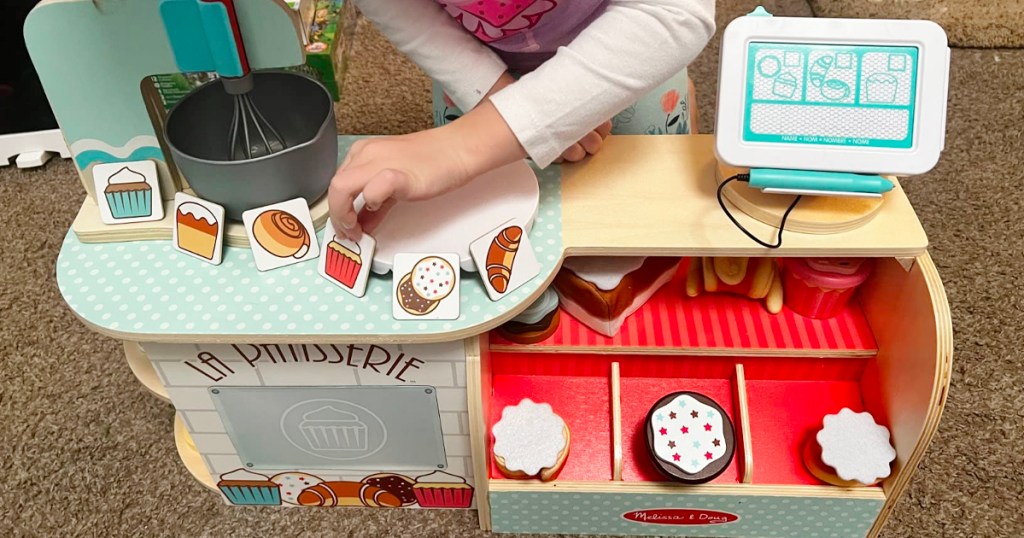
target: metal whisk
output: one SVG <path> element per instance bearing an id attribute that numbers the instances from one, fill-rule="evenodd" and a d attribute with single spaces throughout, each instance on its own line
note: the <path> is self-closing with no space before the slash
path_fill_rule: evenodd
<path id="1" fill-rule="evenodd" d="M 253 86 L 251 72 L 240 78 L 223 78 L 225 91 L 233 96 L 234 108 L 230 129 L 228 150 L 230 160 L 252 159 L 283 150 L 287 145 L 284 139 L 250 99 L 249 92 Z"/>
<path id="2" fill-rule="evenodd" d="M 234 41 L 235 50 L 215 51 L 214 54 L 225 90 L 229 94 L 233 96 L 234 108 L 229 134 L 228 160 L 254 159 L 283 150 L 287 147 L 286 141 L 260 111 L 249 96 L 254 85 L 253 78 L 242 38 L 233 0 L 199 0 L 212 8 L 216 3 L 224 7 L 223 12 L 218 9 L 208 11 L 206 16 L 218 15 L 226 18 L 226 23 L 210 27 L 230 28 L 232 40 L 214 41 L 221 43 Z"/>

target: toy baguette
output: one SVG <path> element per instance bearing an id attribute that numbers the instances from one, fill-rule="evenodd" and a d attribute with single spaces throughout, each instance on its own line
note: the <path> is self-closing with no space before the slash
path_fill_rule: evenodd
<path id="1" fill-rule="evenodd" d="M 502 230 L 494 239 L 489 248 L 486 260 L 487 279 L 495 291 L 503 294 L 506 290 L 510 280 L 513 263 L 520 244 L 520 240 L 523 232 L 522 228 L 515 226 L 511 226 Z"/>
<path id="2" fill-rule="evenodd" d="M 297 497 L 298 504 L 304 506 L 355 506 L 378 507 L 398 507 L 402 505 L 402 501 L 394 494 L 377 487 L 359 482 L 331 481 L 333 482 L 324 482 L 304 489 Z"/>

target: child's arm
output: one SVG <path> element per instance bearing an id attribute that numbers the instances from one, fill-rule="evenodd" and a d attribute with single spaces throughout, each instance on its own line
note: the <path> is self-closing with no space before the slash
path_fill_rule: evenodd
<path id="1" fill-rule="evenodd" d="M 371 9 L 368 15 L 394 43 L 436 78 L 457 81 L 460 67 L 478 68 L 450 55 L 477 55 L 502 73 L 487 72 L 488 89 L 470 85 L 468 93 L 444 82 L 456 104 L 468 111 L 462 118 L 440 128 L 397 137 L 371 139 L 355 145 L 333 179 L 329 194 L 332 221 L 341 235 L 359 238 L 362 226 L 371 230 L 394 201 L 431 198 L 458 187 L 480 174 L 530 155 L 542 168 L 557 158 L 565 149 L 582 142 L 599 125 L 690 63 L 714 33 L 714 0 L 611 0 L 606 9 L 569 45 L 535 71 L 495 92 L 507 79 L 500 59 L 486 60 L 493 53 L 475 41 L 432 2 L 420 0 L 369 0 L 358 3 Z M 351 204 L 361 192 L 370 212 L 360 218 Z M 472 101 L 489 93 L 494 94 L 474 108 Z M 384 3 L 389 6 L 395 18 L 388 19 Z"/>
<path id="2" fill-rule="evenodd" d="M 560 49 L 553 58 L 490 98 L 518 140 L 539 166 L 547 166 L 569 145 L 591 130 L 596 125 L 620 111 L 688 65 L 700 52 L 714 33 L 714 0 L 611 0 L 605 11 L 598 17 L 567 46 Z"/>
<path id="3" fill-rule="evenodd" d="M 463 111 L 472 110 L 496 85 L 499 90 L 511 81 L 505 64 L 494 52 L 468 33 L 435 0 L 355 0 L 357 7 L 396 47 L 443 87 L 456 105 Z"/>

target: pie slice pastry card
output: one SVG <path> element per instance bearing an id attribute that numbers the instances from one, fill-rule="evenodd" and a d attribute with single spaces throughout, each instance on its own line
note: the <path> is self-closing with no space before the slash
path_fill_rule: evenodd
<path id="1" fill-rule="evenodd" d="M 362 238 L 357 242 L 338 237 L 330 221 L 328 221 L 325 228 L 322 251 L 319 261 L 319 272 L 321 276 L 357 297 L 364 297 L 376 244 L 375 240 L 366 233 L 362 234 Z"/>
<path id="2" fill-rule="evenodd" d="M 162 220 L 164 215 L 163 200 L 161 196 L 156 165 L 152 160 L 97 164 L 92 168 L 96 197 L 102 222 L 106 224 L 116 224 Z"/>
<path id="3" fill-rule="evenodd" d="M 178 251 L 214 265 L 218 265 L 222 262 L 223 248 L 223 239 L 225 224 L 225 210 L 222 206 L 178 191 L 174 200 L 174 210 L 173 247 Z"/>
<path id="4" fill-rule="evenodd" d="M 256 266 L 262 272 L 298 263 L 316 258 L 319 254 L 319 245 L 315 240 L 315 231 L 307 203 L 302 197 L 288 201 L 249 210 L 243 213 L 243 221 L 248 235 Z"/>
<path id="5" fill-rule="evenodd" d="M 540 267 L 524 227 L 516 223 L 509 221 L 470 244 L 470 252 L 488 295 L 492 301 L 497 301 L 518 288 L 539 274 Z"/>
<path id="6" fill-rule="evenodd" d="M 454 253 L 430 254 L 401 253 L 395 255 L 393 265 L 393 318 L 400 320 L 434 319 L 453 320 L 459 318 L 460 308 L 460 290 L 459 255 Z"/>

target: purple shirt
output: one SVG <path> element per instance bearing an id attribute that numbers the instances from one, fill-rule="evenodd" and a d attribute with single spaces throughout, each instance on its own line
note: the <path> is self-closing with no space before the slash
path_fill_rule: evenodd
<path id="1" fill-rule="evenodd" d="M 568 44 L 597 17 L 603 12 L 609 0 L 438 0 L 448 13 L 461 23 L 465 29 L 494 50 L 514 72 L 531 71 L 555 54 L 558 48 Z"/>

